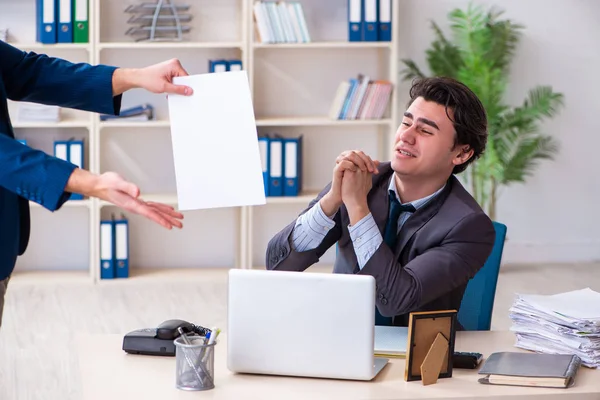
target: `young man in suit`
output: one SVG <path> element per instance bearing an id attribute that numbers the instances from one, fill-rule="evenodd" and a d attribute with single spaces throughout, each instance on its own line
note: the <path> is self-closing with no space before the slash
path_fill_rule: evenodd
<path id="1" fill-rule="evenodd" d="M 371 274 L 376 280 L 376 324 L 407 326 L 409 312 L 452 309 L 458 310 L 468 281 L 483 266 L 493 247 L 495 232 L 492 222 L 454 175 L 462 172 L 484 151 L 487 138 L 487 120 L 484 108 L 475 94 L 459 81 L 443 78 L 427 78 L 414 83 L 410 91 L 410 102 L 395 136 L 391 162 L 379 163 L 360 151 L 346 151 L 337 158 L 332 180 L 299 216 L 271 239 L 266 252 L 267 269 L 275 270 L 303 271 L 316 262 L 333 245 L 337 243 L 338 251 L 334 267 L 334 273 Z"/>
<path id="2" fill-rule="evenodd" d="M 28 242 L 30 230 L 29 200 L 35 202 L 51 211 L 59 210 L 72 192 L 105 200 L 127 211 L 145 216 L 168 229 L 175 227 L 181 228 L 183 215 L 177 212 L 170 206 L 158 203 L 145 202 L 138 198 L 140 191 L 138 187 L 112 172 L 96 175 L 45 153 L 25 146 L 15 139 L 8 111 L 7 100 L 24 101 L 73 108 L 86 111 L 119 115 L 122 95 L 125 91 L 135 88 L 143 88 L 154 93 L 175 93 L 187 96 L 192 93 L 191 88 L 172 84 L 172 77 L 188 75 L 176 59 L 140 69 L 126 69 L 103 65 L 74 64 L 64 60 L 33 53 L 26 53 L 0 40 L 0 325 L 8 281 L 15 265 L 17 257 L 25 252 Z"/>

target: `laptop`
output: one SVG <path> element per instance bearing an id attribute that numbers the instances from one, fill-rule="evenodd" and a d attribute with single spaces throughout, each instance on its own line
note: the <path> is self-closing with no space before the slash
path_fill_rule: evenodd
<path id="1" fill-rule="evenodd" d="M 231 372 L 274 375 L 357 380 L 372 380 L 388 362 L 388 358 L 374 358 L 375 279 L 371 276 L 343 274 L 231 269 L 229 273 L 228 292 L 227 367 Z"/>

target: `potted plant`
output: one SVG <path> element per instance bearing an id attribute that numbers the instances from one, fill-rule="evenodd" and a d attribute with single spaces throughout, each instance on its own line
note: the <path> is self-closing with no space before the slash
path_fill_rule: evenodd
<path id="1" fill-rule="evenodd" d="M 552 118 L 563 104 L 563 95 L 553 91 L 550 86 L 537 86 L 530 89 L 527 97 L 520 106 L 511 107 L 503 102 L 504 93 L 508 85 L 509 69 L 524 27 L 509 20 L 500 18 L 504 12 L 492 8 L 487 12 L 478 6 L 469 5 L 466 10 L 454 9 L 449 14 L 452 41 L 448 39 L 436 23 L 432 22 L 435 39 L 426 53 L 426 60 L 432 75 L 452 77 L 464 83 L 479 96 L 487 112 L 489 133 L 486 152 L 465 171 L 467 183 L 472 194 L 491 219 L 495 221 L 498 192 L 501 187 L 516 182 L 522 182 L 533 173 L 540 160 L 553 158 L 559 148 L 555 139 L 540 132 L 540 123 L 545 118 Z M 413 60 L 402 59 L 406 67 L 401 73 L 404 81 L 425 76 Z"/>

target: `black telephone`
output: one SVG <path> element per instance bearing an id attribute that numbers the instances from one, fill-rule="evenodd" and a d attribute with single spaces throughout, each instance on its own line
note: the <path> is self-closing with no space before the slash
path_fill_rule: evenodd
<path id="1" fill-rule="evenodd" d="M 179 330 L 180 327 L 185 334 L 194 333 L 205 337 L 210 330 L 183 320 L 173 319 L 162 322 L 157 328 L 146 328 L 133 331 L 124 336 L 122 349 L 126 352 L 132 354 L 136 354 L 160 356 L 175 356 L 175 349 L 174 340 L 180 335 Z"/>

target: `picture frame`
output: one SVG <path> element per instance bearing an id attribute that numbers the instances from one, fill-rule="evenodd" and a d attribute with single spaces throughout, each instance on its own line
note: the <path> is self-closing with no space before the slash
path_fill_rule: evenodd
<path id="1" fill-rule="evenodd" d="M 438 311 L 414 312 L 409 314 L 408 334 L 405 369 L 405 381 L 422 381 L 424 385 L 436 383 L 438 378 L 452 378 L 453 366 L 453 358 L 455 343 L 457 310 L 443 310 Z"/>

